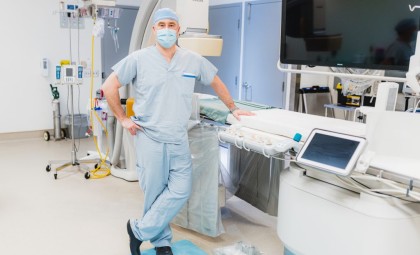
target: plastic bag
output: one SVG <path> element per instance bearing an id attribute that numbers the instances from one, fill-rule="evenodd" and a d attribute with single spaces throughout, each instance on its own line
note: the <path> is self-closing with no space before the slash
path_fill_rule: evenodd
<path id="1" fill-rule="evenodd" d="M 215 249 L 214 252 L 215 255 L 262 255 L 262 253 L 254 246 L 247 244 L 243 242 L 239 242 L 231 246 L 220 248 Z"/>
<path id="2" fill-rule="evenodd" d="M 209 125 L 201 124 L 189 130 L 188 135 L 192 159 L 193 173 L 193 183 L 191 196 L 184 207 L 174 219 L 173 223 L 182 227 L 187 228 L 208 236 L 215 237 L 225 232 L 222 224 L 219 200 L 219 144 L 217 136 L 217 128 Z"/>
<path id="3" fill-rule="evenodd" d="M 105 33 L 105 21 L 101 18 L 97 18 L 92 30 L 92 35 L 99 38 L 103 38 L 103 37 Z"/>
<path id="4" fill-rule="evenodd" d="M 260 154 L 250 151 L 239 149 L 233 145 L 229 145 L 229 169 L 222 168 L 221 172 L 223 183 L 229 193 L 235 195 L 259 209 L 273 216 L 277 216 L 278 208 L 278 198 L 280 174 L 281 170 L 284 169 L 284 162 L 280 160 L 272 158 L 270 159 Z"/>

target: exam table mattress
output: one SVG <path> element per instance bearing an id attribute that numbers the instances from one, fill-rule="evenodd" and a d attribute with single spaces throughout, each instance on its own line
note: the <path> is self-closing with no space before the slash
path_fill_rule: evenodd
<path id="1" fill-rule="evenodd" d="M 216 97 L 201 97 L 199 101 L 200 105 L 200 114 L 205 116 L 210 119 L 221 124 L 225 124 L 228 116 L 230 113 L 229 109 L 227 108 L 221 100 Z M 270 109 L 273 107 L 265 105 L 254 103 L 246 101 L 235 101 L 235 105 L 241 109 L 251 111 L 255 111 L 265 109 Z"/>
<path id="2" fill-rule="evenodd" d="M 337 119 L 324 117 L 302 113 L 293 112 L 280 109 L 263 109 L 255 112 L 256 116 L 243 116 L 240 122 L 236 120 L 234 116 L 228 114 L 227 122 L 234 124 L 240 124 L 241 126 L 258 130 L 268 133 L 293 138 L 296 133 L 300 133 L 302 136 L 302 141 L 305 141 L 311 132 L 315 128 L 328 130 L 340 133 L 344 133 L 362 137 L 365 137 L 366 133 L 366 125 L 358 122 L 353 122 Z"/>

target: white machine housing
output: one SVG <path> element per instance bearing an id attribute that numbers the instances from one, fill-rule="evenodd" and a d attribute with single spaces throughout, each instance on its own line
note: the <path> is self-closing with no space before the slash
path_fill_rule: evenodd
<path id="1" fill-rule="evenodd" d="M 198 53 L 204 56 L 220 56 L 222 51 L 223 41 L 221 36 L 213 35 L 208 35 L 209 29 L 209 0 L 198 1 L 190 0 L 185 0 L 183 1 L 176 1 L 176 11 L 180 18 L 180 23 L 181 29 L 178 43 L 181 47 L 189 49 Z"/>
<path id="2" fill-rule="evenodd" d="M 378 84 L 378 88 L 377 92 L 375 105 L 374 107 L 368 106 L 362 106 L 355 110 L 357 111 L 355 112 L 359 111 L 363 114 L 367 115 L 369 113 L 373 111 L 395 111 L 398 95 L 398 91 L 399 87 L 398 83 L 392 82 L 382 82 Z M 356 114 L 353 116 L 356 117 Z"/>
<path id="3" fill-rule="evenodd" d="M 420 39 L 417 39 L 416 44 L 416 51 L 414 55 L 410 57 L 409 70 L 406 75 L 407 80 L 407 84 L 411 89 L 413 95 L 420 96 Z M 417 36 L 417 38 L 420 38 L 419 35 L 420 35 L 420 31 L 418 31 Z"/>
<path id="4" fill-rule="evenodd" d="M 420 249 L 420 203 L 413 202 L 420 199 L 420 159 L 417 148 L 420 143 L 420 136 L 415 135 L 420 124 L 420 115 L 406 112 L 376 111 L 368 113 L 367 124 L 323 117 L 276 109 L 255 111 L 256 116 L 242 117 L 241 130 L 253 129 L 271 136 L 290 137 L 298 131 L 305 142 L 312 129 L 318 128 L 367 138 L 367 146 L 357 164 L 361 171 L 352 173 L 351 178 L 341 177 L 322 171 L 303 168 L 292 162 L 289 168 L 282 171 L 280 179 L 277 232 L 286 249 L 297 255 L 364 255 L 379 254 L 383 255 L 404 254 L 417 254 Z M 361 183 L 360 187 L 352 185 L 357 181 Z M 234 122 L 234 118 L 229 116 L 228 121 Z M 374 189 L 382 192 L 375 193 Z M 266 146 L 262 142 L 261 147 Z"/>
<path id="5" fill-rule="evenodd" d="M 332 175 L 299 168 L 295 164 L 291 164 L 290 168 L 282 173 L 279 191 L 279 203 L 277 233 L 287 249 L 297 255 L 303 254 L 308 255 L 357 255 L 379 254 L 383 255 L 404 254 L 416 254 L 420 249 L 420 205 L 393 198 L 381 198 L 361 192 L 354 191 L 335 180 Z"/>

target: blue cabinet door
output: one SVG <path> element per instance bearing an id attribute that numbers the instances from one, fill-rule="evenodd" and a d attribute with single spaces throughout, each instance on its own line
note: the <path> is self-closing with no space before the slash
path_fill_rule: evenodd
<path id="1" fill-rule="evenodd" d="M 105 27 L 105 33 L 102 39 L 102 65 L 103 75 L 104 81 L 112 72 L 111 67 L 128 55 L 131 36 L 135 20 L 138 12 L 138 8 L 122 8 L 121 17 L 117 21 L 117 27 L 119 27 L 117 34 L 119 47 L 116 51 L 115 43 L 110 30 L 106 25 Z M 110 25 L 114 27 L 114 20 L 110 20 Z"/>
<path id="2" fill-rule="evenodd" d="M 223 46 L 222 55 L 218 57 L 208 57 L 206 58 L 218 68 L 218 75 L 226 85 L 233 99 L 238 99 L 239 93 L 239 88 L 238 84 L 239 76 L 240 48 L 240 39 L 241 9 L 242 4 L 229 4 L 225 5 L 211 6 L 209 12 L 209 34 L 221 35 L 223 39 Z M 210 94 L 216 95 L 215 94 L 211 87 L 202 85 L 197 83 L 195 88 L 195 92 Z"/>
<path id="3" fill-rule="evenodd" d="M 242 99 L 281 108 L 283 108 L 285 79 L 285 75 L 277 69 L 277 62 L 279 58 L 280 35 L 281 23 L 281 1 L 269 0 L 271 1 L 254 1 L 246 2 L 244 42 L 243 63 L 243 76 Z"/>

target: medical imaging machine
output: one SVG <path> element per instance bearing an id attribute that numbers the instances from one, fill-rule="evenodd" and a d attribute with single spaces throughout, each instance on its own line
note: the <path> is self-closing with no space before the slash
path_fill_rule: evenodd
<path id="1" fill-rule="evenodd" d="M 290 166 L 282 171 L 280 179 L 278 215 L 278 234 L 287 249 L 296 254 L 416 254 L 420 249 L 420 173 L 418 169 L 420 164 L 416 150 L 420 139 L 413 135 L 420 124 L 420 116 L 411 113 L 379 111 L 369 113 L 367 124 L 298 113 L 278 109 L 257 111 L 255 117 L 248 117 L 219 134 L 220 138 L 244 149 L 253 150 L 274 158 L 283 158 L 290 162 Z M 302 134 L 301 142 L 292 140 L 296 133 Z"/>
<path id="2" fill-rule="evenodd" d="M 256 116 L 242 118 L 240 124 L 230 115 L 227 120 L 234 124 L 219 133 L 220 139 L 245 150 L 251 150 L 271 158 L 276 158 L 288 162 L 288 167 L 283 170 L 280 176 L 277 233 L 285 247 L 285 254 L 330 255 L 379 254 L 383 255 L 400 254 L 419 254 L 420 248 L 420 157 L 418 157 L 420 114 L 405 112 L 395 112 L 389 105 L 395 104 L 395 82 L 405 82 L 411 89 L 415 97 L 420 95 L 419 77 L 420 71 L 420 39 L 416 46 L 416 54 L 411 57 L 410 64 L 406 77 L 385 77 L 344 74 L 341 76 L 353 78 L 377 79 L 390 82 L 379 85 L 388 88 L 388 93 L 379 93 L 376 99 L 382 102 L 366 113 L 367 117 L 366 123 L 354 122 L 276 109 L 263 110 L 256 112 Z M 316 74 L 314 71 L 303 71 L 281 66 L 279 61 L 278 67 L 283 72 Z M 317 72 L 320 74 L 338 76 L 342 74 L 324 72 Z M 289 1 L 292 7 L 305 1 Z"/>

